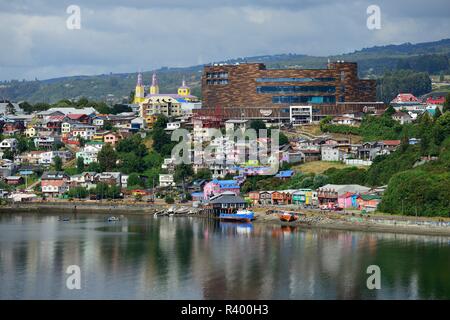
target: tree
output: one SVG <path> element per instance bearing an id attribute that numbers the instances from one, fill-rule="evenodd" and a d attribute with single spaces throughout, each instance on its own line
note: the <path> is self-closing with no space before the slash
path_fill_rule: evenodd
<path id="1" fill-rule="evenodd" d="M 132 90 L 129 95 L 129 97 L 128 102 L 131 103 L 129 104 L 134 103 L 135 94 L 135 90 Z"/>
<path id="2" fill-rule="evenodd" d="M 137 187 L 137 186 L 141 187 L 142 185 L 143 184 L 141 179 L 138 174 L 134 173 L 131 173 L 128 178 L 127 185 L 130 187 Z"/>
<path id="3" fill-rule="evenodd" d="M 105 120 L 103 125 L 102 129 L 105 130 L 109 131 L 113 129 L 113 125 L 112 125 L 111 121 Z"/>
<path id="4" fill-rule="evenodd" d="M 435 112 L 435 114 L 433 116 L 434 120 L 438 119 L 442 114 L 440 110 L 440 108 L 436 107 Z"/>
<path id="5" fill-rule="evenodd" d="M 172 196 L 168 195 L 166 195 L 165 198 L 165 202 L 168 204 L 173 204 L 174 202 L 174 198 Z"/>
<path id="6" fill-rule="evenodd" d="M 98 182 L 100 183 L 97 183 L 95 188 L 94 191 L 98 199 L 102 199 L 107 198 L 108 194 L 108 190 L 109 188 L 108 184 L 107 184 L 103 182 Z"/>
<path id="7" fill-rule="evenodd" d="M 117 114 L 125 112 L 132 112 L 132 108 L 127 105 L 123 104 L 114 104 L 111 111 L 112 114 Z"/>
<path id="8" fill-rule="evenodd" d="M 77 160 L 77 171 L 78 173 L 82 173 L 84 170 L 84 161 L 83 157 L 78 157 Z"/>
<path id="9" fill-rule="evenodd" d="M 121 153 L 119 157 L 120 157 L 120 168 L 121 172 L 129 174 L 135 172 L 143 172 L 145 168 L 144 166 L 145 164 L 142 160 L 142 159 L 132 152 L 127 152 L 129 153 Z"/>
<path id="10" fill-rule="evenodd" d="M 89 193 L 87 189 L 82 187 L 77 187 L 73 188 L 69 188 L 71 189 L 68 191 L 68 196 L 72 198 L 74 198 L 83 199 L 87 197 Z"/>
<path id="11" fill-rule="evenodd" d="M 110 185 L 107 191 L 107 197 L 111 199 L 117 199 L 121 197 L 121 190 L 119 186 L 115 185 Z"/>
<path id="12" fill-rule="evenodd" d="M 86 142 L 86 138 L 85 140 L 82 136 L 78 135 L 77 139 L 79 143 L 80 148 L 81 147 L 84 147 Z"/>
<path id="13" fill-rule="evenodd" d="M 255 130 L 256 132 L 257 137 L 260 137 L 260 130 L 266 130 L 267 128 L 265 122 L 261 120 L 252 120 L 250 123 L 250 128 Z M 267 134 L 268 136 L 268 133 Z"/>
<path id="14" fill-rule="evenodd" d="M 101 170 L 100 166 L 98 162 L 93 162 L 88 165 L 86 170 L 89 172 L 97 172 L 95 173 L 101 172 Z"/>
<path id="15" fill-rule="evenodd" d="M 280 146 L 285 145 L 289 143 L 289 140 L 287 136 L 282 132 L 280 132 L 279 135 L 279 144 Z"/>
<path id="16" fill-rule="evenodd" d="M 55 156 L 53 160 L 54 167 L 56 171 L 61 171 L 62 169 L 62 161 L 61 157 L 57 156 Z"/>
<path id="17" fill-rule="evenodd" d="M 195 175 L 194 174 L 194 179 L 197 180 L 211 180 L 212 178 L 212 174 L 210 170 L 205 168 L 203 169 L 199 169 Z"/>
<path id="18" fill-rule="evenodd" d="M 116 166 L 117 158 L 117 154 L 113 147 L 109 144 L 105 144 L 102 148 L 98 153 L 97 157 L 98 163 L 99 161 L 100 169 L 103 171 L 109 171 L 115 168 Z"/>
<path id="19" fill-rule="evenodd" d="M 184 164 L 180 164 L 175 167 L 174 180 L 177 182 L 182 182 L 188 180 L 186 179 L 190 180 L 194 174 L 193 169 L 191 165 Z"/>
<path id="20" fill-rule="evenodd" d="M 408 92 L 418 96 L 428 93 L 432 90 L 431 80 L 427 72 L 418 72 L 411 70 L 398 70 L 393 72 L 386 72 L 383 77 L 383 78 L 378 81 L 377 92 L 378 99 L 379 99 L 385 102 L 389 102 L 400 93 Z"/>
<path id="21" fill-rule="evenodd" d="M 161 156 L 161 155 L 154 151 L 152 151 L 142 159 L 146 168 L 160 167 L 163 161 L 163 159 Z"/>
<path id="22" fill-rule="evenodd" d="M 160 167 L 153 167 L 144 171 L 143 176 L 147 177 L 147 187 L 152 188 L 156 186 L 157 186 L 159 179 L 159 175 L 161 172 L 161 171 Z"/>
<path id="23" fill-rule="evenodd" d="M 163 154 L 163 152 L 164 146 L 169 145 L 171 144 L 171 140 L 170 138 L 164 129 L 157 127 L 153 129 L 152 137 L 153 139 L 153 149 L 157 152 L 161 154 Z M 164 154 L 165 154 L 169 151 L 168 150 L 164 150 Z"/>
<path id="24" fill-rule="evenodd" d="M 445 99 L 445 101 L 443 107 L 443 111 L 444 113 L 448 111 L 450 111 L 450 93 L 448 93 Z"/>
<path id="25" fill-rule="evenodd" d="M 393 115 L 397 112 L 396 111 L 392 105 L 388 105 L 390 106 L 385 110 L 384 115 L 392 116 Z"/>
<path id="26" fill-rule="evenodd" d="M 153 129 L 157 129 L 157 128 L 161 129 L 165 129 L 169 121 L 167 117 L 161 114 L 157 116 L 157 119 L 153 125 Z"/>

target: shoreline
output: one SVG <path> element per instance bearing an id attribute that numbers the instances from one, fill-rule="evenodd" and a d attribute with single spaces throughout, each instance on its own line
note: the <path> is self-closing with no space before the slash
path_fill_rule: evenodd
<path id="1" fill-rule="evenodd" d="M 378 232 L 398 234 L 407 234 L 450 237 L 450 227 L 434 227 L 425 225 L 413 224 L 405 224 L 407 217 L 405 217 L 401 220 L 397 220 L 392 217 L 389 218 L 376 216 L 353 223 L 342 217 L 338 218 L 332 218 L 328 215 L 324 215 L 308 212 L 310 216 L 304 220 L 300 220 L 293 222 L 283 222 L 273 215 L 268 216 L 261 212 L 255 211 L 255 219 L 252 223 L 259 224 L 299 227 L 310 229 L 327 229 L 347 231 L 372 232 Z M 93 203 L 85 202 L 60 203 L 54 202 L 46 203 L 29 203 L 0 206 L 0 214 L 7 213 L 35 213 L 42 214 L 59 212 L 63 213 L 108 214 L 115 212 L 119 212 L 123 215 L 149 215 L 162 210 L 166 209 L 171 206 L 178 206 L 187 207 L 190 205 L 142 204 Z M 175 217 L 184 217 L 189 216 L 201 218 L 212 218 L 199 214 L 176 214 Z M 390 222 L 390 224 L 382 223 L 379 221 Z M 425 219 L 420 221 L 429 221 Z"/>

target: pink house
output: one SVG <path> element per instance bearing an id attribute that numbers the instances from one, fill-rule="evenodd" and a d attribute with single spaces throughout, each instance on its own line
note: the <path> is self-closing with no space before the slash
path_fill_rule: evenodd
<path id="1" fill-rule="evenodd" d="M 105 135 L 104 136 L 104 142 L 107 143 L 108 143 L 114 146 L 115 145 L 119 142 L 120 138 L 120 136 L 114 133 L 109 133 Z"/>
<path id="2" fill-rule="evenodd" d="M 358 196 L 359 198 L 358 194 L 354 194 L 349 192 L 346 192 L 346 193 L 339 196 L 338 199 L 338 204 L 340 208 L 345 208 L 343 209 L 350 208 L 356 208 L 359 206 L 357 202 Z"/>
<path id="3" fill-rule="evenodd" d="M 240 188 L 236 181 L 234 180 L 219 180 L 215 179 L 205 184 L 203 191 L 205 200 L 206 199 L 208 199 L 213 196 L 224 193 L 225 192 L 231 192 L 235 194 L 235 195 L 239 195 L 240 193 Z"/>

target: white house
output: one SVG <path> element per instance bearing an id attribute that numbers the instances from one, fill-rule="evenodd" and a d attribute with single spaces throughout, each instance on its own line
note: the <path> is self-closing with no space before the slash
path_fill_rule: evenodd
<path id="1" fill-rule="evenodd" d="M 71 130 L 71 123 L 67 122 L 63 122 L 61 125 L 61 133 L 64 134 L 69 134 Z"/>
<path id="2" fill-rule="evenodd" d="M 181 122 L 171 122 L 167 123 L 165 130 L 170 131 L 172 131 L 180 128 L 181 126 Z"/>
<path id="3" fill-rule="evenodd" d="M 323 145 L 321 148 L 321 157 L 322 161 L 342 161 L 346 158 L 347 154 L 335 146 L 327 146 Z"/>
<path id="4" fill-rule="evenodd" d="M 79 157 L 83 158 L 84 164 L 87 165 L 94 162 L 97 162 L 97 156 L 102 147 L 101 145 L 87 145 L 82 149 L 76 153 L 76 157 L 79 158 Z"/>
<path id="5" fill-rule="evenodd" d="M 39 157 L 38 164 L 43 165 L 50 165 L 54 163 L 54 158 L 58 156 L 62 159 L 63 163 L 64 162 L 68 161 L 71 157 L 71 153 L 68 151 L 50 151 L 46 152 L 40 153 Z"/>
<path id="6" fill-rule="evenodd" d="M 410 123 L 414 120 L 413 119 L 408 113 L 399 111 L 392 115 L 392 119 L 399 122 L 403 125 L 403 124 Z"/>
<path id="7" fill-rule="evenodd" d="M 78 124 L 74 124 L 72 125 L 71 126 L 71 136 L 74 137 L 80 137 L 86 140 L 91 140 L 94 136 L 96 134 L 96 130 L 95 126 L 86 125 Z"/>
<path id="8" fill-rule="evenodd" d="M 2 140 L 0 144 L 0 150 L 3 151 L 9 150 L 14 151 L 17 149 L 18 142 L 17 139 L 13 138 L 8 138 L 3 140 Z"/>
<path id="9" fill-rule="evenodd" d="M 174 179 L 172 174 L 160 174 L 159 177 L 159 183 L 161 187 L 175 186 L 175 184 Z"/>

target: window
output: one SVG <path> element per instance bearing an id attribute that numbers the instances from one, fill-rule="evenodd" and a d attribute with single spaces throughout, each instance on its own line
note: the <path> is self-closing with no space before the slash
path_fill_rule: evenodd
<path id="1" fill-rule="evenodd" d="M 337 90 L 334 86 L 258 86 L 257 89 L 257 93 L 300 93 L 304 92 L 311 93 L 333 93 Z"/>
<path id="2" fill-rule="evenodd" d="M 310 78 L 306 77 L 307 78 L 258 78 L 257 77 L 256 82 L 331 82 L 336 80 L 335 78 L 329 77 Z"/>
<path id="3" fill-rule="evenodd" d="M 309 103 L 315 104 L 324 103 L 335 103 L 336 99 L 335 96 L 275 96 L 273 97 L 272 98 L 272 103 Z"/>

